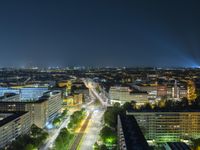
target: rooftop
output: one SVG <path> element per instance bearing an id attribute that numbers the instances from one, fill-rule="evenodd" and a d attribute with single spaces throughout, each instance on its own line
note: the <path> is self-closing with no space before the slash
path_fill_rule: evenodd
<path id="1" fill-rule="evenodd" d="M 14 120 L 19 117 L 29 112 L 11 112 L 13 113 L 7 112 L 0 112 L 0 127 L 1 127 L 6 124 L 13 120 Z"/>

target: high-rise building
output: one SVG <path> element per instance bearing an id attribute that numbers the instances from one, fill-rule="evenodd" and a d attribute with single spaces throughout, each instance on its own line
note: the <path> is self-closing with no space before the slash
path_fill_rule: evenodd
<path id="1" fill-rule="evenodd" d="M 8 145 L 13 141 L 19 136 L 25 134 L 27 134 L 30 130 L 31 126 L 31 122 L 30 113 L 28 112 L 4 112 L 2 113 L 1 111 L 0 116 L 0 148 L 2 148 Z"/>

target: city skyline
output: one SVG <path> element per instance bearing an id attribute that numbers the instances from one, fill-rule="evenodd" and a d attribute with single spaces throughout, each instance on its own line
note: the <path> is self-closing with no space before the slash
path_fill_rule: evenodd
<path id="1" fill-rule="evenodd" d="M 186 0 L 180 1 L 151 1 L 144 0 L 140 1 L 88 1 L 84 2 L 80 1 L 63 1 L 59 2 L 51 1 L 46 2 L 44 1 L 8 1 L 0 2 L 0 18 L 2 23 L 0 25 L 0 48 L 1 52 L 0 67 L 17 67 L 26 65 L 30 62 L 34 65 L 55 66 L 92 66 L 96 67 L 109 66 L 153 67 L 198 67 L 200 63 L 200 59 L 199 44 L 200 36 L 199 24 L 200 11 L 198 8 L 200 2 L 195 0 L 191 2 Z"/>

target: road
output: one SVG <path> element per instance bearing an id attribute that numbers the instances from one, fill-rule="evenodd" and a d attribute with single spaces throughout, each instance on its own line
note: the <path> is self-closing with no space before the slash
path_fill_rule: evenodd
<path id="1" fill-rule="evenodd" d="M 97 110 L 94 110 L 88 125 L 85 131 L 85 134 L 84 134 L 80 144 L 79 147 L 80 150 L 93 150 L 93 146 L 94 144 L 98 139 L 99 133 L 102 127 L 102 123 L 101 121 L 103 117 L 104 110 L 100 109 L 95 109 Z"/>
<path id="2" fill-rule="evenodd" d="M 69 116 L 68 118 L 64 120 L 64 121 L 60 126 L 59 128 L 52 132 L 54 133 L 51 133 L 50 138 L 49 137 L 48 142 L 41 147 L 40 150 L 47 150 L 51 147 L 52 147 L 56 139 L 59 134 L 61 129 L 66 127 L 69 122 L 70 118 L 69 120 Z"/>
<path id="3" fill-rule="evenodd" d="M 79 144 L 81 140 L 88 125 L 90 118 L 91 120 L 92 113 L 91 111 L 85 120 L 84 123 L 81 128 L 77 136 L 76 137 L 76 138 L 73 144 L 72 143 L 72 148 L 71 146 L 70 150 L 77 150 Z"/>
<path id="4" fill-rule="evenodd" d="M 103 106 L 110 106 L 108 103 L 108 98 L 106 96 L 102 94 L 104 92 L 101 92 L 101 94 L 98 92 L 97 91 L 95 85 L 96 84 L 93 84 L 92 80 L 90 80 L 82 79 L 87 88 L 93 93 L 96 98 L 100 101 Z"/>

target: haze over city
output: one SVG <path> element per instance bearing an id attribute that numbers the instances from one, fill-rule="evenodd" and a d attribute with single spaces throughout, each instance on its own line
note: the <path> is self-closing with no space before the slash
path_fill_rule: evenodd
<path id="1" fill-rule="evenodd" d="M 23 0 L 19 1 L 10 0 L 10 1 L 0 1 L 0 52 L 1 50 L 0 63 L 0 67 L 19 66 L 23 66 L 31 62 L 33 65 L 58 66 L 71 66 L 75 65 L 90 66 L 130 66 L 134 67 L 153 66 L 165 66 L 195 67 L 199 66 L 200 46 L 199 42 L 200 40 L 200 11 L 199 7 L 200 2 L 197 0 L 175 0 L 162 1 L 156 0 L 143 0 L 137 1 L 133 0 L 123 1 L 118 0 L 84 1 L 56 1 L 52 0 L 46 1 L 27 1 Z"/>

